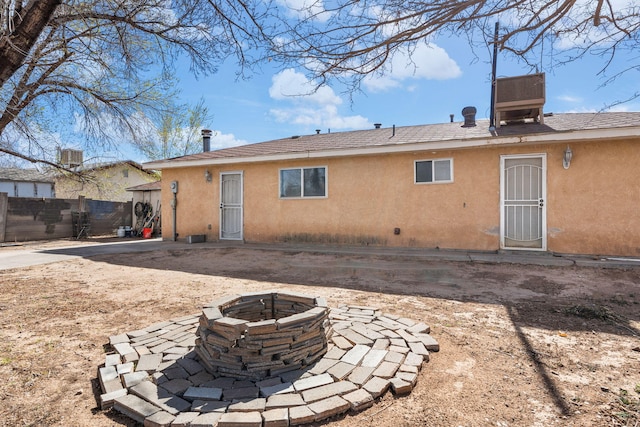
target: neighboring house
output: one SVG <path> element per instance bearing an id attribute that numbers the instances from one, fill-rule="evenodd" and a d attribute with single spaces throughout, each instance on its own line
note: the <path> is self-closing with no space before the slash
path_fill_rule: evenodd
<path id="1" fill-rule="evenodd" d="M 110 201 L 118 201 L 125 202 L 130 201 L 132 195 L 128 192 L 127 188 L 155 181 L 159 178 L 154 172 L 144 170 L 139 163 L 131 161 L 119 161 L 108 163 L 85 164 L 72 169 L 80 174 L 63 173 L 55 175 L 57 198 L 74 199 L 83 196 L 88 199 Z"/>
<path id="2" fill-rule="evenodd" d="M 488 120 L 387 128 L 294 137 L 147 163 L 144 168 L 162 170 L 162 200 L 165 238 L 204 234 L 210 240 L 224 239 L 257 242 L 304 242 L 496 251 L 501 249 L 549 251 L 559 253 L 600 254 L 640 257 L 640 112 L 616 112 L 608 113 L 551 114 L 535 118 L 544 122 L 511 121 L 491 130 Z"/>
<path id="3" fill-rule="evenodd" d="M 34 169 L 0 168 L 0 193 L 7 193 L 9 197 L 38 198 L 52 198 L 56 197 L 55 186 L 54 180 L 49 176 Z"/>
<path id="4" fill-rule="evenodd" d="M 157 218 L 160 214 L 161 198 L 161 180 L 127 188 L 126 190 L 132 193 L 132 217 L 134 222 L 133 226 L 136 231 L 140 231 L 145 224 L 145 218 L 150 215 Z M 160 230 L 154 230 L 156 234 L 160 234 Z"/>

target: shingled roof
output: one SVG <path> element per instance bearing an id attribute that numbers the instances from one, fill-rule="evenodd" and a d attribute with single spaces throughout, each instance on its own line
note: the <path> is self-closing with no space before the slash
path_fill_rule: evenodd
<path id="1" fill-rule="evenodd" d="M 39 171 L 35 169 L 4 168 L 0 168 L 0 181 L 30 182 L 49 183 L 53 183 L 54 179 L 48 175 Z"/>
<path id="2" fill-rule="evenodd" d="M 157 169 L 214 164 L 222 164 L 290 159 L 312 157 L 316 158 L 406 151 L 420 149 L 456 149 L 505 144 L 562 142 L 600 138 L 640 137 L 640 112 L 608 112 L 606 113 L 570 113 L 545 116 L 543 124 L 529 122 L 504 125 L 497 129 L 489 130 L 489 120 L 478 120 L 475 127 L 463 127 L 461 122 L 408 126 L 297 136 L 218 150 L 147 163 L 142 166 L 148 169 Z"/>

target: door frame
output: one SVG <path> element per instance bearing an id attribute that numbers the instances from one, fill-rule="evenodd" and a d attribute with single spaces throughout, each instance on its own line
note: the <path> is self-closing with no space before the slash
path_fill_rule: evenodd
<path id="1" fill-rule="evenodd" d="M 500 223 L 500 249 L 519 251 L 547 251 L 547 158 L 547 153 L 534 153 L 532 154 L 524 154 L 502 155 L 500 157 Z M 505 210 L 505 161 L 512 159 L 523 159 L 526 158 L 541 158 L 541 168 L 542 176 L 541 191 L 542 193 L 540 198 L 542 205 L 541 209 L 542 221 L 542 227 L 541 236 L 542 240 L 540 248 L 530 247 L 512 247 L 506 246 L 505 241 L 506 237 L 505 234 L 506 230 L 505 223 L 506 219 Z"/>
<path id="2" fill-rule="evenodd" d="M 219 213 L 219 236 L 220 240 L 244 240 L 244 182 L 243 171 L 224 171 L 220 173 L 220 187 L 219 198 L 220 202 Z M 226 175 L 240 175 L 240 201 L 239 205 L 240 211 L 240 237 L 223 237 L 223 220 L 224 216 L 223 209 L 224 209 L 223 202 L 223 177 Z"/>

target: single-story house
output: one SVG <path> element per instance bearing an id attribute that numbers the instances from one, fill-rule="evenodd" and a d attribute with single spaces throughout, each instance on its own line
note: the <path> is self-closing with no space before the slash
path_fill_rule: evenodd
<path id="1" fill-rule="evenodd" d="M 83 164 L 72 169 L 79 175 L 68 173 L 55 173 L 57 197 L 68 199 L 76 199 L 80 196 L 94 200 L 126 202 L 131 201 L 131 195 L 126 188 L 157 181 L 158 177 L 155 172 L 143 169 L 139 163 L 129 160 L 123 161 Z"/>
<path id="2" fill-rule="evenodd" d="M 640 256 L 640 112 L 599 113 L 547 114 L 534 122 L 526 120 L 511 121 L 491 129 L 488 120 L 384 128 L 336 133 L 322 133 L 293 137 L 146 163 L 143 167 L 162 171 L 162 203 L 165 238 L 183 239 L 191 235 L 205 235 L 208 240 L 226 239 L 253 242 L 298 242 L 458 249 L 488 251 L 503 250 L 548 251 L 558 253 Z"/>
<path id="3" fill-rule="evenodd" d="M 9 197 L 36 198 L 54 198 L 56 197 L 54 180 L 46 174 L 35 169 L 5 168 L 0 168 L 0 193 L 7 193 Z"/>

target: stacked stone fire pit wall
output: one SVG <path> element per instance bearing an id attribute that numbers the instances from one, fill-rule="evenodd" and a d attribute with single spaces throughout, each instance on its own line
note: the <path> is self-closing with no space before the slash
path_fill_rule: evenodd
<path id="1" fill-rule="evenodd" d="M 199 321 L 195 350 L 207 370 L 213 375 L 242 379 L 259 380 L 302 368 L 312 364 L 321 358 L 327 352 L 327 344 L 332 332 L 328 317 L 329 311 L 324 298 L 307 296 L 303 294 L 283 293 L 260 293 L 237 295 L 216 300 L 205 306 Z"/>

